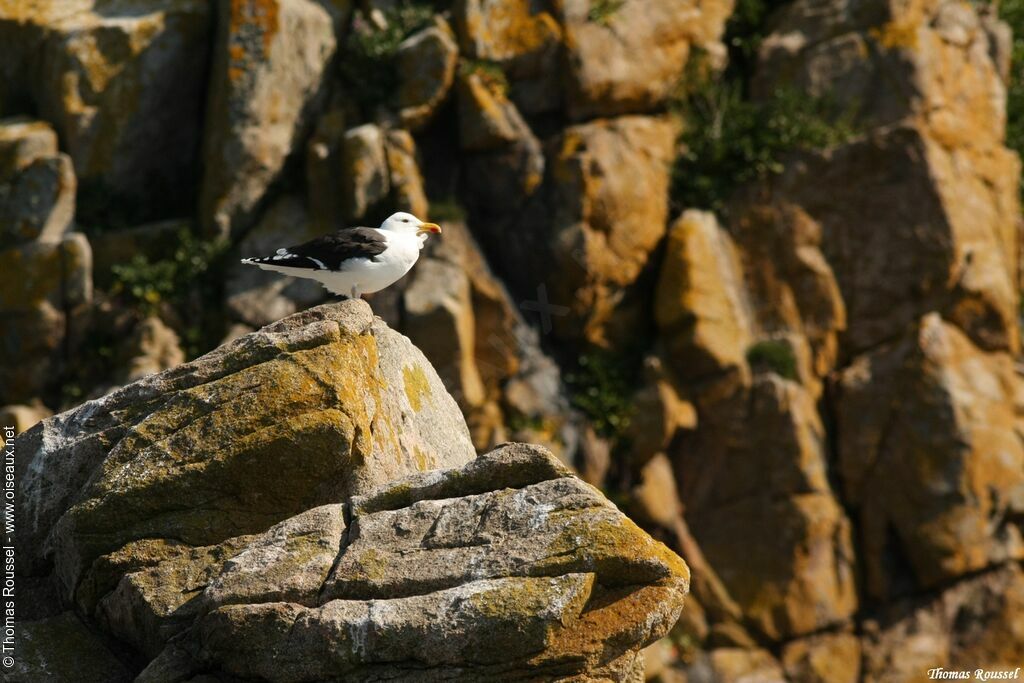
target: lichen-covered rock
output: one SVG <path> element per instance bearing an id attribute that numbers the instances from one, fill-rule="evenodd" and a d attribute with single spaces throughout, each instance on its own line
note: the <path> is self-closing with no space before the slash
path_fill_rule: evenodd
<path id="1" fill-rule="evenodd" d="M 513 102 L 508 97 L 507 84 L 488 69 L 476 66 L 463 69 L 458 78 L 456 86 L 457 96 L 460 146 L 468 152 L 464 174 L 473 205 L 478 205 L 494 225 L 488 230 L 501 231 L 510 229 L 510 221 L 523 208 L 523 204 L 537 195 L 544 176 L 546 162 L 540 143 Z"/>
<path id="2" fill-rule="evenodd" d="M 837 404 L 838 454 L 846 498 L 859 512 L 867 591 L 881 598 L 939 585 L 992 564 L 1024 556 L 1024 546 L 1018 521 L 1024 502 L 1024 448 L 1018 432 L 1020 380 L 1007 353 L 986 353 L 974 345 L 963 332 L 936 314 L 930 314 L 906 337 L 860 357 L 841 374 Z M 894 557 L 903 558 L 903 573 L 890 564 Z"/>
<path id="3" fill-rule="evenodd" d="M 855 11 L 847 0 L 836 0 L 821 7 L 801 0 L 782 9 L 761 49 L 760 85 L 767 91 L 786 83 L 818 96 L 827 95 L 858 114 L 866 125 L 890 128 L 794 171 L 782 194 L 796 199 L 823 227 L 822 248 L 836 272 L 849 312 L 849 345 L 855 352 L 897 335 L 928 311 L 949 307 L 951 319 L 985 349 L 1018 349 L 1016 268 L 1012 261 L 1020 248 L 1017 228 L 1019 160 L 1005 145 L 1005 89 L 987 32 L 974 8 L 947 0 L 909 5 L 883 0 L 871 3 L 872 11 Z M 842 189 L 827 196 L 809 197 L 809 183 Z M 926 238 L 917 232 L 921 224 L 930 226 Z"/>
<path id="4" fill-rule="evenodd" d="M 472 155 L 467 162 L 467 184 L 471 193 L 470 216 L 479 238 L 518 298 L 540 313 L 542 333 L 553 332 L 565 341 L 584 341 L 606 347 L 625 340 L 645 323 L 654 271 L 651 256 L 667 229 L 669 166 L 675 150 L 676 127 L 666 118 L 627 116 L 571 126 L 545 145 L 545 154 L 536 156 L 542 175 L 515 173 L 516 163 L 535 158 L 524 138 L 504 152 Z"/>
<path id="5" fill-rule="evenodd" d="M 0 335 L 0 346 L 4 351 L 4 363 L 0 365 L 0 384 L 3 388 L 0 403 L 22 403 L 41 396 L 64 361 L 69 329 L 69 320 L 77 318 L 92 299 L 91 254 L 88 241 L 82 233 L 69 233 L 57 242 L 34 241 L 0 251 L 0 313 L 6 322 Z"/>
<path id="6" fill-rule="evenodd" d="M 44 548 L 84 622 L 69 613 L 51 621 L 21 624 L 21 639 L 73 626 L 61 639 L 50 638 L 23 656 L 29 675 L 51 670 L 61 680 L 70 655 L 92 645 L 85 667 L 107 655 L 96 639 L 137 653 L 148 664 L 136 680 L 150 683 L 186 681 L 200 673 L 213 682 L 249 679 L 284 681 L 386 678 L 396 680 L 519 679 L 631 680 L 642 667 L 641 648 L 666 635 L 678 617 L 690 582 L 686 563 L 640 529 L 544 449 L 510 443 L 476 459 L 447 442 L 446 463 L 465 462 L 459 467 L 378 479 L 388 482 L 369 488 L 371 457 L 401 457 L 399 442 L 385 444 L 391 451 L 348 459 L 346 472 L 323 466 L 325 459 L 369 446 L 342 439 L 317 441 L 293 431 L 272 477 L 244 476 L 244 470 L 205 450 L 185 471 L 171 464 L 181 437 L 195 428 L 212 440 L 211 407 L 162 439 L 155 424 L 128 426 L 117 419 L 188 405 L 184 393 L 274 365 L 282 394 L 315 393 L 322 385 L 287 388 L 279 361 L 300 364 L 302 354 L 332 345 L 349 363 L 341 369 L 352 391 L 381 392 L 381 387 L 355 386 L 361 373 L 381 383 L 391 377 L 365 365 L 377 339 L 381 359 L 415 354 L 408 344 L 374 325 L 362 303 L 316 309 L 244 338 L 217 355 L 135 384 L 85 408 L 44 422 L 18 442 L 35 456 L 21 476 L 20 501 L 29 515 L 60 519 Z M 242 449 L 280 422 L 281 406 L 257 405 L 275 419 L 242 440 L 234 454 L 266 469 L 270 462 Z M 162 503 L 160 487 L 135 485 L 147 477 L 178 480 L 190 490 Z M 133 517 L 120 517 L 117 530 L 83 523 L 119 506 Z M 430 439 L 424 417 L 406 414 L 404 437 Z M 228 471 L 250 485 L 248 504 L 232 495 Z M 304 479 L 310 494 L 286 499 L 311 460 L 319 466 Z M 220 404 L 236 424 L 246 419 L 245 407 Z M 136 454 L 134 471 L 113 471 L 131 449 Z M 129 680 L 134 674 L 118 663 L 109 680 Z M 84 569 L 80 577 L 68 581 L 69 560 Z M 334 406 L 352 410 L 353 403 L 336 394 Z M 64 557 L 89 548 L 87 562 Z M 91 460 L 105 460 L 87 483 Z M 377 404 L 380 420 L 388 419 L 387 403 Z M 219 507 L 215 498 L 225 494 L 235 502 Z M 363 345 L 352 357 L 344 345 Z M 199 513 L 192 526 L 177 523 Z M 76 425 L 96 431 L 75 434 Z M 90 498 L 105 486 L 104 499 Z"/>
<path id="7" fill-rule="evenodd" d="M 18 533 L 24 559 L 37 570 L 52 562 L 65 595 L 71 599 L 95 560 L 139 539 L 173 539 L 195 546 L 215 545 L 230 537 L 260 532 L 291 515 L 363 490 L 403 473 L 465 462 L 475 456 L 464 421 L 425 358 L 407 340 L 374 320 L 366 303 L 353 301 L 309 310 L 241 338 L 191 363 L 144 379 L 68 413 L 51 418 L 20 437 L 19 447 L 26 470 L 19 483 L 19 504 L 28 521 Z"/>
<path id="8" fill-rule="evenodd" d="M 511 219 L 532 199 L 540 195 L 538 191 L 544 178 L 546 161 L 540 142 L 503 90 L 503 86 L 490 81 L 486 74 L 472 72 L 459 77 L 457 84 L 459 119 L 459 143 L 467 152 L 464 175 L 472 204 L 481 207 L 495 223 L 489 230 L 507 230 Z"/>
<path id="9" fill-rule="evenodd" d="M 563 31 L 548 3 L 534 3 L 527 0 L 457 0 L 452 7 L 455 25 L 463 55 L 474 62 L 489 63 L 498 67 L 509 82 L 509 96 L 519 109 L 528 114 L 536 114 L 560 108 L 563 102 L 561 73 L 561 56 Z"/>
<path id="10" fill-rule="evenodd" d="M 1008 256 L 1016 253 L 1016 161 L 1004 151 L 979 164 L 969 155 L 949 149 L 914 127 L 898 127 L 878 132 L 840 148 L 811 157 L 791 166 L 772 191 L 771 200 L 796 205 L 821 226 L 820 248 L 834 272 L 846 309 L 846 352 L 854 354 L 900 334 L 926 312 L 949 307 L 949 316 L 983 348 L 1015 350 L 1018 346 L 1016 271 Z M 838 189 L 825 196 L 812 190 L 823 185 Z M 921 225 L 930 226 L 923 235 Z"/>
<path id="11" fill-rule="evenodd" d="M 262 534 L 232 538 L 213 546 L 195 547 L 170 543 L 156 563 L 138 568 L 130 568 L 112 585 L 111 561 L 104 558 L 99 564 L 107 571 L 90 574 L 94 589 L 109 590 L 95 605 L 84 605 L 111 634 L 145 653 L 150 658 L 157 657 L 170 639 L 189 627 L 197 616 L 224 605 L 284 601 L 315 606 L 322 585 L 337 558 L 345 527 L 342 504 L 334 504 L 315 508 L 279 523 Z M 137 549 L 130 544 L 117 553 L 126 558 L 137 557 Z"/>
<path id="12" fill-rule="evenodd" d="M 509 100 L 502 84 L 496 83 L 484 71 L 472 71 L 460 75 L 458 82 L 459 128 L 459 141 L 463 149 L 480 152 L 505 147 L 530 134 L 529 129 L 515 105 Z"/>
<path id="13" fill-rule="evenodd" d="M 670 161 L 675 150 L 675 127 L 667 120 L 649 117 L 623 117 L 568 127 L 557 142 L 551 165 L 551 200 L 554 213 L 554 235 L 544 235 L 551 256 L 545 282 L 553 303 L 570 308 L 568 314 L 553 318 L 555 334 L 606 345 L 633 335 L 643 317 L 642 297 L 636 285 L 655 248 L 666 232 L 668 219 L 667 193 Z"/>
<path id="14" fill-rule="evenodd" d="M 643 378 L 645 384 L 633 394 L 632 400 L 635 407 L 627 429 L 627 437 L 630 441 L 630 467 L 634 469 L 641 467 L 654 455 L 663 453 L 681 430 L 693 431 L 697 426 L 698 420 L 695 405 L 679 395 L 679 388 L 661 357 L 651 356 L 644 359 Z"/>
<path id="15" fill-rule="evenodd" d="M 542 351 L 535 331 L 529 328 L 502 282 L 494 275 L 467 226 L 460 222 L 445 222 L 443 239 L 428 241 L 402 295 L 402 330 L 420 347 L 435 366 L 464 411 L 477 449 L 483 452 L 508 439 L 541 443 L 566 462 L 574 462 L 578 438 L 577 420 L 569 404 L 557 364 Z"/>
<path id="16" fill-rule="evenodd" d="M 403 293 L 403 329 L 432 362 L 443 380 L 466 413 L 483 405 L 486 398 L 485 389 L 475 360 L 476 330 L 469 277 L 457 262 L 450 260 L 429 258 L 421 260 L 409 285 Z"/>
<path id="17" fill-rule="evenodd" d="M 25 19 L 39 27 L 43 42 L 28 58 L 33 70 L 31 90 L 41 116 L 55 126 L 72 161 L 80 183 L 109 202 L 130 201 L 138 205 L 183 208 L 180 199 L 191 197 L 201 130 L 201 117 L 213 14 L 204 0 L 105 2 L 92 1 L 37 3 Z"/>
<path id="18" fill-rule="evenodd" d="M 388 130 L 385 136 L 385 155 L 388 167 L 392 204 L 395 209 L 408 212 L 418 217 L 426 218 L 429 206 L 425 192 L 424 181 L 417 162 L 415 141 L 408 131 L 401 129 Z"/>
<path id="19" fill-rule="evenodd" d="M 451 29 L 444 20 L 439 20 L 438 25 L 431 26 L 411 36 L 400 44 L 395 58 L 399 77 L 398 102 L 400 119 L 405 126 L 415 131 L 429 123 L 445 100 L 454 82 L 458 51 Z"/>
<path id="20" fill-rule="evenodd" d="M 1003 23 L 990 16 L 985 21 L 978 15 L 986 10 L 947 0 L 908 5 L 890 0 L 876 0 L 870 4 L 871 11 L 857 11 L 851 0 L 832 0 L 823 4 L 801 0 L 781 8 L 761 48 L 758 87 L 766 92 L 783 81 L 816 96 L 829 95 L 842 105 L 853 104 L 858 114 L 875 127 L 909 121 L 948 148 L 960 148 L 963 155 L 981 157 L 996 154 L 1004 159 L 989 159 L 989 163 L 1006 164 L 1010 155 L 1002 147 L 1005 130 L 1005 89 L 992 33 L 983 26 Z M 950 72 L 959 76 L 950 80 Z"/>
<path id="21" fill-rule="evenodd" d="M 341 195 L 342 213 L 346 220 L 351 221 L 360 219 L 372 208 L 387 197 L 391 189 L 388 160 L 385 148 L 385 131 L 379 126 L 372 124 L 365 124 L 346 131 L 342 137 L 340 148 L 340 166 L 339 190 Z"/>
<path id="22" fill-rule="evenodd" d="M 826 632 L 787 643 L 781 652 L 781 661 L 788 679 L 794 683 L 855 683 L 860 680 L 862 649 L 860 640 L 855 634 L 847 632 Z"/>
<path id="23" fill-rule="evenodd" d="M 983 660 L 985 670 L 1012 672 L 1020 666 L 1024 650 L 1024 574 L 1016 563 L 1011 563 L 957 583 L 938 595 L 906 600 L 891 605 L 876 619 L 867 620 L 865 628 L 862 679 L 890 683 L 909 683 L 922 679 L 922 673 L 934 668 L 974 671 Z"/>
<path id="24" fill-rule="evenodd" d="M 729 371 L 745 371 L 746 354 L 753 335 L 751 314 L 738 257 L 733 241 L 711 214 L 691 210 L 684 213 L 671 227 L 656 289 L 654 317 L 666 345 L 669 360 L 679 377 L 689 381 Z"/>
<path id="25" fill-rule="evenodd" d="M 13 245 L 33 240 L 56 243 L 70 229 L 74 213 L 76 182 L 70 158 L 63 154 L 57 154 L 50 157 L 38 159 L 30 163 L 7 184 L 0 185 L 0 233 L 6 245 Z"/>
<path id="26" fill-rule="evenodd" d="M 756 199 L 735 202 L 730 228 L 743 264 L 742 269 L 757 338 L 746 353 L 756 365 L 766 360 L 765 356 L 780 353 L 791 356 L 791 368 L 776 370 L 794 376 L 815 396 L 821 395 L 822 381 L 836 367 L 840 336 L 846 329 L 846 307 L 833 267 L 822 252 L 822 226 L 798 206 L 781 200 L 773 203 L 762 203 Z"/>
<path id="27" fill-rule="evenodd" d="M 89 630 L 74 613 L 68 611 L 54 617 L 39 620 L 18 622 L 15 633 L 15 656 L 13 668 L 5 668 L 5 679 L 12 681 L 52 681 L 56 682 L 93 680 L 114 683 L 127 683 L 133 679 L 128 670 L 108 648 L 100 636 Z"/>
<path id="28" fill-rule="evenodd" d="M 588 0 L 559 0 L 560 12 L 564 27 L 569 69 L 568 112 L 573 119 L 651 112 L 677 87 L 690 53 L 697 47 L 714 51 L 733 3 L 728 0 L 695 3 L 691 0 L 625 0 L 621 2 L 592 2 Z"/>
<path id="29" fill-rule="evenodd" d="M 638 529 L 599 494 L 541 449 L 510 443 L 459 468 L 409 476 L 350 500 L 347 529 L 337 506 L 320 507 L 246 542 L 226 563 L 185 613 L 195 626 L 167 647 L 138 678 L 147 682 L 185 680 L 200 670 L 218 680 L 236 677 L 283 681 L 386 678 L 397 680 L 568 678 L 575 680 L 626 680 L 642 664 L 638 649 L 664 635 L 677 618 L 688 585 L 689 571 L 679 558 Z M 154 597 L 167 592 L 158 576 L 160 564 L 144 582 Z M 295 588 L 278 585 L 284 576 L 294 577 Z M 120 602 L 120 588 L 106 599 Z"/>
<path id="30" fill-rule="evenodd" d="M 311 124 L 310 116 L 321 95 L 325 71 L 336 49 L 338 29 L 347 18 L 351 8 L 348 0 L 220 0 L 204 138 L 204 174 L 200 205 L 200 216 L 209 233 L 233 235 L 250 226 L 264 193 L 281 172 L 286 159 L 305 136 Z"/>
<path id="31" fill-rule="evenodd" d="M 59 242 L 71 227 L 75 208 L 76 177 L 69 156 L 57 152 L 57 138 L 54 130 L 45 123 L 21 118 L 0 120 L 0 235 L 5 247 L 13 247 L 33 241 Z"/>
<path id="32" fill-rule="evenodd" d="M 772 640 L 807 634 L 844 621 L 854 613 L 859 603 L 854 581 L 854 557 L 851 524 L 832 492 L 826 473 L 825 433 L 812 396 L 801 385 L 768 373 L 756 376 L 750 389 L 738 389 L 733 397 L 715 400 L 707 395 L 698 396 L 699 429 L 673 457 L 687 519 L 707 560 L 743 613 L 746 621 Z"/>
<path id="33" fill-rule="evenodd" d="M 12 117 L 0 120 L 0 183 L 6 183 L 17 173 L 36 160 L 55 156 L 58 151 L 56 132 L 45 122 L 32 120 L 25 117 Z"/>

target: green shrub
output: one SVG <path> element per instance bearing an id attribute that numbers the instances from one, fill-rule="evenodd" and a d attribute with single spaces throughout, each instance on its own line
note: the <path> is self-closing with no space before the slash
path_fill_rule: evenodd
<path id="1" fill-rule="evenodd" d="M 590 351 L 579 356 L 576 369 L 566 374 L 566 380 L 570 390 L 570 402 L 586 416 L 598 434 L 607 438 L 620 439 L 629 425 L 632 413 L 631 397 L 636 373 L 627 357 L 604 351 Z"/>
<path id="2" fill-rule="evenodd" d="M 137 255 L 129 262 L 113 266 L 113 282 L 109 294 L 125 309 L 133 311 L 139 318 L 151 315 L 159 315 L 165 318 L 180 335 L 186 356 L 191 359 L 207 351 L 218 343 L 223 327 L 220 306 L 224 276 L 224 258 L 228 244 L 224 240 L 210 241 L 198 239 L 187 229 L 178 233 L 177 247 L 166 259 L 152 260 L 143 255 Z"/>
<path id="3" fill-rule="evenodd" d="M 456 198 L 452 197 L 448 197 L 443 199 L 435 201 L 431 201 L 429 205 L 429 215 L 431 221 L 438 222 L 463 222 L 466 218 L 466 210 Z"/>
<path id="4" fill-rule="evenodd" d="M 753 75 L 758 50 L 762 41 L 768 34 L 768 18 L 776 9 L 785 4 L 787 0 L 737 0 L 734 9 L 727 22 L 723 39 L 728 51 L 729 60 L 726 75 L 727 80 L 740 80 L 746 83 Z"/>
<path id="5" fill-rule="evenodd" d="M 509 411 L 505 418 L 506 425 L 512 434 L 525 431 L 543 433 L 549 430 L 549 426 L 548 422 L 544 417 L 537 415 L 525 415 L 516 411 Z"/>
<path id="6" fill-rule="evenodd" d="M 785 157 L 794 151 L 825 148 L 848 140 L 856 133 L 850 117 L 838 114 L 827 99 L 809 97 L 794 90 L 778 90 L 768 99 L 756 101 L 744 98 L 741 83 L 725 80 L 707 84 L 689 95 L 681 107 L 684 119 L 684 132 L 681 139 L 684 151 L 677 159 L 673 171 L 672 197 L 677 209 L 703 208 L 721 212 L 733 191 L 742 185 L 782 171 Z"/>
<path id="7" fill-rule="evenodd" d="M 774 373 L 786 379 L 797 380 L 797 361 L 793 350 L 789 344 L 783 341 L 775 340 L 764 340 L 750 346 L 746 354 L 747 360 L 751 367 L 756 370 L 764 369 Z"/>
<path id="8" fill-rule="evenodd" d="M 356 12 L 345 46 L 341 52 L 339 67 L 342 92 L 360 107 L 364 116 L 371 118 L 376 107 L 392 104 L 398 87 L 398 76 L 394 59 L 401 42 L 417 31 L 429 25 L 434 15 L 434 7 L 429 4 L 408 2 L 383 13 L 385 24 L 383 28 L 377 26 L 360 12 Z"/>
<path id="9" fill-rule="evenodd" d="M 462 59 L 459 64 L 459 71 L 464 77 L 473 74 L 479 75 L 487 88 L 493 93 L 506 97 L 510 86 L 507 77 L 499 64 L 495 62 L 484 60 Z"/>
<path id="10" fill-rule="evenodd" d="M 625 0 L 591 0 L 591 5 L 588 14 L 588 20 L 592 22 L 607 26 L 617 11 L 625 4 Z"/>
<path id="11" fill-rule="evenodd" d="M 725 40 L 729 54 L 729 65 L 722 74 L 715 74 L 706 68 L 700 53 L 693 55 L 672 107 L 683 120 L 682 149 L 673 169 L 671 196 L 674 209 L 701 208 L 722 212 L 730 196 L 738 187 L 781 171 L 786 157 L 794 151 L 825 148 L 848 140 L 857 133 L 851 112 L 840 110 L 829 98 L 813 97 L 793 89 L 778 89 L 765 99 L 751 99 L 748 88 L 759 46 L 767 32 L 767 17 L 782 3 L 778 0 L 740 0 L 727 25 Z"/>
<path id="12" fill-rule="evenodd" d="M 189 230 L 181 230 L 178 235 L 178 243 L 173 253 L 166 259 L 151 261 L 146 255 L 137 254 L 128 263 L 113 265 L 114 284 L 110 294 L 120 297 L 125 304 L 138 309 L 146 314 L 156 313 L 162 303 L 179 304 L 190 290 L 202 282 L 224 252 L 226 244 L 222 242 L 198 240 Z"/>

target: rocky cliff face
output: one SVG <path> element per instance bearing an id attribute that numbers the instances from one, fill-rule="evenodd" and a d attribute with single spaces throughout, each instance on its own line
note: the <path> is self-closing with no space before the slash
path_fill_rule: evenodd
<path id="1" fill-rule="evenodd" d="M 627 677 L 635 645 L 665 630 L 631 631 L 625 649 L 593 649 L 621 638 L 595 624 L 565 635 L 601 605 L 654 604 L 622 593 L 609 565 L 576 559 L 555 573 L 414 574 L 400 561 L 407 541 L 460 564 L 418 526 L 430 518 L 459 538 L 471 533 L 437 512 L 434 493 L 358 513 L 355 498 L 424 468 L 456 467 L 508 440 L 541 444 L 687 561 L 694 583 L 677 625 L 647 653 L 647 678 L 663 681 L 915 682 L 932 669 L 1015 668 L 1023 656 L 1024 409 L 1020 330 L 1020 152 L 1024 87 L 1013 61 L 1024 55 L 1021 2 L 806 0 L 225 0 L 220 3 L 76 0 L 0 11 L 0 154 L 0 219 L 5 358 L 0 366 L 3 414 L 24 429 L 50 413 L 97 398 L 27 437 L 64 464 L 24 474 L 39 491 L 27 544 L 35 573 L 54 571 L 61 597 L 97 632 L 155 660 L 147 675 L 262 676 L 269 663 L 215 635 L 251 629 L 258 613 L 273 632 L 352 633 L 372 603 L 413 599 L 427 617 L 402 622 L 405 607 L 373 613 L 382 636 L 331 664 L 357 676 L 411 676 L 388 655 L 402 632 L 431 633 L 473 589 L 561 596 L 554 611 L 529 611 L 523 643 L 501 641 L 510 661 L 560 675 Z M 406 280 L 372 298 L 373 310 L 424 352 L 424 376 L 387 362 L 394 335 L 362 309 L 322 309 L 276 322 L 324 301 L 319 288 L 232 264 L 236 258 L 307 239 L 340 224 L 372 223 L 400 208 L 446 223 Z M 296 581 L 320 582 L 318 600 L 256 592 L 229 603 L 179 601 L 214 584 L 224 565 L 274 526 L 277 539 L 315 528 L 325 553 L 363 552 L 351 530 L 364 527 L 386 563 L 333 594 L 317 569 L 295 569 Z M 538 487 L 537 502 L 574 479 L 546 470 L 528 481 L 451 491 L 468 520 L 500 489 Z M 460 675 L 451 651 L 409 644 L 438 676 Z M 280 483 L 264 482 L 284 448 L 304 456 Z M 227 342 L 197 369 L 191 365 L 107 392 Z M 499 528 L 517 562 L 546 563 L 514 544 L 520 527 Z M 173 546 L 125 551 L 152 560 L 132 567 L 117 550 L 149 539 Z M 213 431 L 240 437 L 239 450 L 203 449 Z M 370 382 L 341 389 L 322 378 L 356 370 Z M 310 652 L 287 665 L 296 679 L 327 675 L 305 667 Z M 462 551 L 481 567 L 499 566 L 474 550 L 483 530 Z M 32 633 L 83 626 L 66 614 Z M 475 674 L 509 674 L 484 653 Z M 427 581 L 431 598 L 388 590 Z M 136 583 L 97 607 L 121 575 Z M 572 664 L 557 664 L 563 636 L 573 642 Z M 509 576 L 562 583 L 508 585 Z M 232 398 L 241 392 L 262 397 L 263 407 Z M 665 587 L 670 571 L 640 582 Z"/>
<path id="2" fill-rule="evenodd" d="M 20 622 L 18 680 L 73 680 L 72 661 L 86 651 L 84 667 L 109 668 L 108 680 L 187 681 L 202 673 L 206 680 L 411 680 L 634 677 L 644 664 L 638 649 L 666 634 L 678 617 L 690 578 L 686 565 L 542 448 L 510 443 L 476 458 L 464 420 L 431 366 L 409 341 L 374 318 L 365 302 L 347 302 L 311 309 L 237 340 L 191 363 L 148 377 L 78 409 L 49 418 L 19 437 L 16 448 L 25 456 L 17 496 L 26 525 L 18 534 L 21 575 L 34 593 L 22 603 L 33 618 Z"/>

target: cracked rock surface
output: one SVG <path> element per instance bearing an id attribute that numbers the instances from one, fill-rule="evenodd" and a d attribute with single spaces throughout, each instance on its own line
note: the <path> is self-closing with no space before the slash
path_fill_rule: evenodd
<path id="1" fill-rule="evenodd" d="M 120 679 L 148 682 L 206 681 L 447 680 L 630 680 L 642 675 L 641 648 L 665 635 L 679 617 L 690 576 L 684 561 L 640 529 L 542 447 L 508 443 L 474 459 L 465 423 L 431 367 L 408 340 L 387 328 L 363 302 L 342 302 L 294 315 L 179 368 L 146 378 L 70 412 L 46 420 L 18 440 L 28 468 L 20 477 L 19 502 L 34 543 L 23 548 L 24 573 L 37 593 L 34 631 L 61 628 L 119 665 Z M 65 642 L 52 640 L 20 671 L 30 680 L 66 660 Z"/>

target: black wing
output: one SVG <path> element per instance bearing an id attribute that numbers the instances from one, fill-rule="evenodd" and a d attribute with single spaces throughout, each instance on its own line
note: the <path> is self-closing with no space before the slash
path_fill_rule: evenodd
<path id="1" fill-rule="evenodd" d="M 384 237 L 376 230 L 364 227 L 359 227 L 340 230 L 299 245 L 279 250 L 275 255 L 250 260 L 255 263 L 266 263 L 281 266 L 319 270 L 325 269 L 335 271 L 342 269 L 342 263 L 350 259 L 363 258 L 373 260 L 385 250 L 387 245 Z"/>

